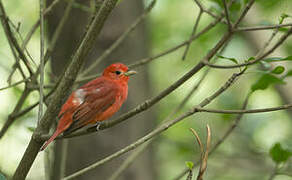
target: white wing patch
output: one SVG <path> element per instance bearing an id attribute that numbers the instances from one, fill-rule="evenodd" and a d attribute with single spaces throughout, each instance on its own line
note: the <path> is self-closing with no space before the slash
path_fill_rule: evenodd
<path id="1" fill-rule="evenodd" d="M 79 105 L 83 103 L 84 101 L 85 93 L 83 89 L 79 89 L 75 91 L 75 93 L 73 103 Z"/>

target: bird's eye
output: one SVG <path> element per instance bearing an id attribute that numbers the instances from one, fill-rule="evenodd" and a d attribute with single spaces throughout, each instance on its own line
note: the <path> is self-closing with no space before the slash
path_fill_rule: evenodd
<path id="1" fill-rule="evenodd" d="M 115 71 L 116 74 L 119 75 L 121 74 L 121 71 Z"/>

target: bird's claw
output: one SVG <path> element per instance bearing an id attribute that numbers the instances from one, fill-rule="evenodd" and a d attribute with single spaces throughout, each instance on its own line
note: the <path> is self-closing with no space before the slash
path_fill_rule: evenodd
<path id="1" fill-rule="evenodd" d="M 98 122 L 96 124 L 96 131 L 97 131 L 101 130 L 99 129 L 101 124 L 102 123 Z"/>

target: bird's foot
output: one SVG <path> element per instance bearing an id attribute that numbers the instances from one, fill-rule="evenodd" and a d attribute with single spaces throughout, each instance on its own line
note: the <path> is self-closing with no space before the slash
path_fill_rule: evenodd
<path id="1" fill-rule="evenodd" d="M 96 131 L 97 131 L 101 130 L 99 129 L 101 124 L 102 123 L 98 122 L 96 124 Z"/>

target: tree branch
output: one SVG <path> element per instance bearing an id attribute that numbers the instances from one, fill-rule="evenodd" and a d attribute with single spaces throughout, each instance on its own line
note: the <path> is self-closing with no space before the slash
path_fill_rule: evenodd
<path id="1" fill-rule="evenodd" d="M 125 31 L 111 46 L 100 55 L 91 66 L 85 69 L 80 75 L 81 77 L 86 75 L 87 74 L 91 71 L 95 69 L 99 63 L 108 57 L 126 38 L 133 30 L 135 30 L 138 25 L 146 18 L 149 13 L 153 8 L 156 3 L 156 0 L 152 0 L 152 1 L 150 4 L 144 11 Z"/>
<path id="2" fill-rule="evenodd" d="M 23 180 L 26 176 L 32 165 L 44 141 L 39 140 L 38 136 L 49 129 L 50 126 L 57 114 L 63 102 L 64 97 L 67 97 L 70 90 L 78 73 L 80 68 L 85 60 L 85 58 L 90 50 L 92 49 L 93 45 L 101 30 L 108 16 L 116 5 L 117 0 L 105 0 L 97 14 L 96 14 L 87 31 L 82 41 L 74 55 L 70 64 L 66 71 L 62 80 L 57 88 L 55 93 L 52 98 L 52 101 L 32 136 L 32 137 L 20 163 L 17 168 L 15 174 L 14 172 L 13 180 Z"/>
<path id="3" fill-rule="evenodd" d="M 197 111 L 200 112 L 218 113 L 229 114 L 239 114 L 256 113 L 270 112 L 274 111 L 285 110 L 291 108 L 292 108 L 292 104 L 285 104 L 287 105 L 277 106 L 279 107 L 265 108 L 259 109 L 243 110 L 224 110 L 212 109 L 198 108 Z"/>
<path id="4" fill-rule="evenodd" d="M 228 9 L 226 2 L 226 0 L 222 0 L 224 8 L 225 15 L 226 21 L 227 19 L 228 29 L 230 31 L 234 30 L 233 29 L 229 16 Z"/>
<path id="5" fill-rule="evenodd" d="M 244 114 L 238 114 L 236 117 L 236 118 L 233 123 L 224 134 L 221 138 L 217 140 L 217 141 L 213 146 L 210 151 L 209 155 L 213 154 L 218 147 L 226 140 L 238 125 Z M 174 178 L 174 180 L 178 180 L 182 178 L 183 176 L 189 172 L 189 169 L 187 168 L 183 170 L 178 176 Z M 248 102 L 249 98 L 251 94 L 248 94 L 247 97 L 246 97 L 241 109 L 243 110 L 246 109 Z M 199 162 L 196 162 L 195 165 L 199 165 Z"/>
<path id="6" fill-rule="evenodd" d="M 13 45 L 17 52 L 19 56 L 22 60 L 30 74 L 31 76 L 33 73 L 33 71 L 26 56 L 20 47 L 14 35 L 11 30 L 10 26 L 8 22 L 8 18 L 5 11 L 4 7 L 2 3 L 2 0 L 0 0 L 0 16 L 1 22 L 5 32 L 7 38 Z"/>
<path id="7" fill-rule="evenodd" d="M 170 127 L 171 127 L 177 123 L 190 116 L 196 113 L 197 113 L 196 108 L 200 107 L 204 107 L 221 94 L 227 89 L 236 81 L 239 76 L 243 74 L 245 70 L 239 73 L 235 73 L 228 79 L 224 85 L 219 88 L 216 92 L 209 97 L 205 99 L 198 105 L 193 108 L 177 118 L 170 121 L 164 123 L 160 126 L 149 133 L 135 142 L 111 155 L 95 163 L 64 178 L 61 180 L 69 180 L 73 178 L 75 178 L 87 172 L 88 171 L 93 169 L 105 163 L 118 157 L 123 154 L 132 150 L 136 148 L 140 145 L 151 139 L 155 137 L 166 130 Z"/>

